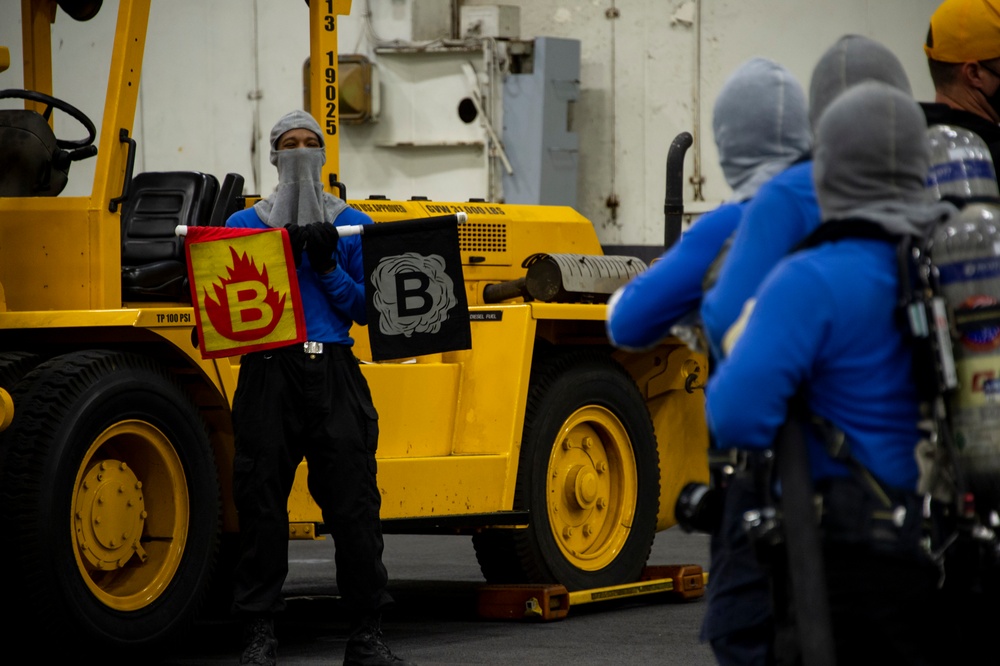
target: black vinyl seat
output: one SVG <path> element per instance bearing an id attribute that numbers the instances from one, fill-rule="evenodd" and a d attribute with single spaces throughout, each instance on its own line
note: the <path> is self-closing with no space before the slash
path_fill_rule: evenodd
<path id="1" fill-rule="evenodd" d="M 122 299 L 127 300 L 190 301 L 183 238 L 176 236 L 175 229 L 178 225 L 195 226 L 206 226 L 210 224 L 220 188 L 218 180 L 214 175 L 191 171 L 173 172 L 145 172 L 134 177 L 129 195 L 122 212 Z"/>
<path id="2" fill-rule="evenodd" d="M 223 226 L 231 215 L 245 207 L 245 199 L 243 192 L 245 181 L 244 177 L 236 173 L 227 173 L 223 181 L 209 222 L 210 226 Z"/>

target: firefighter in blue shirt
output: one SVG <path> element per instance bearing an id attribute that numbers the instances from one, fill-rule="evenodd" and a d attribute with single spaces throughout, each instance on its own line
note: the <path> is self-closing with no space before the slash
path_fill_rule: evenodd
<path id="1" fill-rule="evenodd" d="M 671 327 L 697 313 L 707 272 L 738 223 L 741 213 L 763 183 L 807 154 L 811 140 L 804 92 L 788 71 L 773 61 L 756 57 L 743 64 L 726 81 L 713 108 L 713 129 L 723 172 L 734 193 L 721 207 L 700 217 L 660 259 L 618 291 L 610 298 L 607 325 L 608 337 L 619 348 L 636 349 L 651 347 L 670 333 Z M 726 521 L 712 531 L 710 572 L 713 580 L 708 589 L 708 605 L 701 631 L 701 639 L 709 641 L 719 664 L 764 664 L 770 660 L 772 630 L 769 592 L 766 578 L 746 546 L 738 521 Z M 742 506 L 746 490 L 742 482 L 734 480 L 728 486 L 726 502 Z"/>
<path id="2" fill-rule="evenodd" d="M 822 502 L 821 542 L 837 663 L 932 663 L 930 615 L 938 571 L 921 547 L 921 498 L 916 492 L 918 473 L 915 449 L 921 437 L 919 401 L 913 381 L 913 354 L 899 326 L 897 307 L 900 292 L 896 240 L 905 235 L 918 236 L 956 211 L 949 203 L 928 203 L 924 185 L 930 161 L 925 118 L 910 95 L 882 82 L 868 81 L 852 87 L 834 100 L 818 120 L 813 177 L 823 222 L 820 230 L 834 239 L 784 258 L 764 281 L 730 355 L 711 378 L 707 391 L 709 424 L 720 444 L 754 450 L 771 447 L 796 395 L 803 395 L 811 421 L 821 420 L 828 428 L 806 431 L 812 480 Z M 836 230 L 860 223 L 886 237 L 836 237 Z M 835 453 L 823 432 L 838 432 L 846 446 Z"/>
<path id="3" fill-rule="evenodd" d="M 325 160 L 323 133 L 310 114 L 295 110 L 279 119 L 271 132 L 271 161 L 277 168 L 280 182 L 272 196 L 230 217 L 227 227 L 288 229 L 294 256 L 309 342 L 245 355 L 242 360 L 233 406 L 235 444 L 233 487 L 240 528 L 240 550 L 235 572 L 233 611 L 245 624 L 245 645 L 240 664 L 271 665 L 277 663 L 273 616 L 285 605 L 280 594 L 287 573 L 288 543 L 287 502 L 298 464 L 305 457 L 309 468 L 308 486 L 334 539 L 338 590 L 356 617 L 346 647 L 344 666 L 404 666 L 408 663 L 392 653 L 381 638 L 381 611 L 393 602 L 386 590 L 388 575 L 382 562 L 383 542 L 380 519 L 381 496 L 375 483 L 378 416 L 366 381 L 352 352 L 351 324 L 366 324 L 364 284 L 360 236 L 339 238 L 336 225 L 373 223 L 369 217 L 322 190 L 321 167 Z"/>
<path id="4" fill-rule="evenodd" d="M 714 369 L 724 364 L 723 334 L 737 319 L 744 304 L 773 265 L 819 224 L 819 212 L 812 181 L 812 162 L 808 158 L 791 165 L 763 184 L 746 207 L 722 264 L 716 283 L 704 294 L 700 314 Z M 736 471 L 725 484 L 721 523 L 716 539 L 720 555 L 713 559 L 713 580 L 717 595 L 727 597 L 720 607 L 732 609 L 730 621 L 724 615 L 713 619 L 710 606 L 706 624 L 750 627 L 744 619 L 762 608 L 761 596 L 770 600 L 771 590 L 767 577 L 756 563 L 756 557 L 742 525 L 744 512 L 761 507 L 757 478 L 761 464 L 754 455 L 745 454 L 737 457 Z M 830 101 L 850 86 L 866 79 L 882 80 L 909 92 L 909 82 L 898 59 L 882 45 L 862 36 L 846 35 L 826 50 L 814 68 L 810 88 L 809 122 L 812 126 Z M 788 630 L 788 617 L 782 608 L 771 614 L 766 625 L 757 624 L 757 632 L 745 631 L 728 638 L 734 645 L 743 642 L 745 655 L 753 643 L 769 645 Z M 769 652 L 753 663 L 768 663 L 774 656 Z M 716 449 L 727 449 L 727 444 L 714 441 Z"/>

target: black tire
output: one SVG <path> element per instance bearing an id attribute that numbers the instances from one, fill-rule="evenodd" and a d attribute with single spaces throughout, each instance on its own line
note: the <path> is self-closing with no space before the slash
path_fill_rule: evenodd
<path id="1" fill-rule="evenodd" d="M 16 352 L 0 352 L 0 387 L 10 392 L 24 375 L 31 370 L 43 360 L 42 356 L 33 352 Z"/>
<path id="2" fill-rule="evenodd" d="M 23 376 L 44 359 L 40 355 L 30 352 L 13 352 L 0 352 L 0 389 L 10 393 Z M 2 471 L 5 463 L 7 448 L 0 439 L 0 471 Z"/>
<path id="3" fill-rule="evenodd" d="M 655 533 L 659 501 L 659 468 L 655 434 L 647 408 L 632 378 L 618 363 L 601 351 L 571 351 L 537 362 L 531 378 L 519 464 L 514 508 L 530 512 L 529 526 L 526 530 L 493 531 L 474 538 L 481 567 L 489 582 L 560 583 L 573 591 L 637 581 L 648 559 Z M 504 562 L 510 543 L 516 560 Z"/>
<path id="4" fill-rule="evenodd" d="M 78 654 L 82 644 L 126 651 L 151 648 L 178 634 L 193 619 L 202 601 L 218 548 L 221 508 L 217 469 L 204 424 L 188 397 L 155 362 L 142 356 L 105 351 L 83 351 L 52 358 L 28 373 L 14 388 L 15 418 L 1 439 L 10 450 L 0 481 L 0 532 L 11 547 L 0 549 L 0 564 L 6 572 L 25 633 L 43 632 L 50 644 L 71 646 Z"/>
<path id="5" fill-rule="evenodd" d="M 513 537 L 513 529 L 493 529 L 473 534 L 472 540 L 478 563 L 485 579 L 492 584 L 512 584 L 525 582 L 526 576 L 518 558 L 516 546 Z"/>

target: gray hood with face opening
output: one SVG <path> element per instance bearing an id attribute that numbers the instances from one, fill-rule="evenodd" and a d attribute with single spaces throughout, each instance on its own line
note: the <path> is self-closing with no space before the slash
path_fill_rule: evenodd
<path id="1" fill-rule="evenodd" d="M 788 70 L 773 61 L 763 58 L 753 58 L 742 65 L 727 79 L 715 102 L 713 113 L 713 130 L 722 169 L 727 182 L 733 190 L 731 201 L 741 201 L 752 197 L 763 183 L 801 158 L 809 151 L 811 139 L 804 92 Z"/>
<path id="2" fill-rule="evenodd" d="M 270 161 L 277 167 L 279 182 L 273 194 L 253 206 L 262 221 L 274 228 L 281 228 L 290 223 L 304 225 L 321 221 L 333 223 L 337 216 L 347 207 L 346 202 L 324 191 L 322 181 L 322 167 L 325 162 L 325 143 L 322 131 L 315 119 L 305 111 L 295 110 L 281 117 L 270 132 Z M 293 129 L 306 129 L 313 132 L 319 139 L 321 148 L 302 148 L 278 151 L 277 144 L 282 135 Z"/>

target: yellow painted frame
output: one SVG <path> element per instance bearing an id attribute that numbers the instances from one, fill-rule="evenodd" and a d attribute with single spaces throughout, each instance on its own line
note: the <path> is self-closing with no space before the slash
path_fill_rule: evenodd
<path id="1" fill-rule="evenodd" d="M 601 254 L 601 247 L 591 223 L 571 208 L 453 202 L 353 202 L 349 204 L 369 214 L 379 223 L 459 211 L 469 213 L 469 225 L 505 225 L 511 230 L 505 247 L 480 262 L 476 250 L 463 250 L 467 294 L 472 310 L 501 312 L 501 321 L 473 321 L 473 350 L 362 366 L 381 415 L 382 436 L 378 457 L 384 519 L 454 516 L 510 511 L 513 505 L 525 405 L 536 339 L 545 338 L 555 344 L 606 344 L 603 334 L 604 305 L 509 302 L 493 304 L 483 302 L 484 287 L 524 275 L 520 261 L 537 251 Z M 190 387 L 209 425 L 223 492 L 225 530 L 236 530 L 230 493 L 233 443 L 228 414 L 239 371 L 238 360 L 203 361 L 191 339 L 190 306 L 183 304 L 122 303 L 120 281 L 120 211 L 111 212 L 109 202 L 122 192 L 127 151 L 120 135 L 132 132 L 151 0 L 121 0 L 93 186 L 90 196 L 0 200 L 0 281 L 7 304 L 0 308 L 0 340 L 9 350 L 41 340 L 63 346 L 128 345 L 165 360 Z M 661 495 L 658 530 L 674 524 L 673 499 L 686 481 L 707 479 L 707 441 L 701 392 L 688 390 L 687 376 L 704 371 L 704 361 L 678 344 L 667 344 L 645 354 L 615 354 L 636 379 L 649 406 L 659 442 Z M 25 16 L 25 80 L 30 88 L 52 90 L 50 23 L 56 6 L 52 0 L 21 0 Z M 305 486 L 303 465 L 288 505 L 290 518 L 301 534 L 321 517 Z M 314 114 L 336 99 L 336 58 L 332 58 L 333 82 L 324 68 L 312 68 L 310 103 Z M 350 12 L 351 0 L 313 0 L 309 17 L 316 26 Z M 328 157 L 324 172 L 328 184 L 339 170 L 339 122 L 325 125 Z M 311 31 L 311 63 L 322 62 L 325 53 L 336 52 L 335 21 L 333 30 Z M 369 360 L 366 330 L 355 328 L 357 356 Z M 54 238 L 73 238 L 73 243 L 53 243 Z"/>

